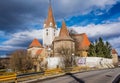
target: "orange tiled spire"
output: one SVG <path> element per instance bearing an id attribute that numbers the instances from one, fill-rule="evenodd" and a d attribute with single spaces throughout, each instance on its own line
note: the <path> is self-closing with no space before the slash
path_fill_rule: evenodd
<path id="1" fill-rule="evenodd" d="M 42 45 L 39 43 L 38 39 L 35 38 L 30 45 L 29 48 L 34 47 L 41 47 L 42 49 Z"/>
<path id="2" fill-rule="evenodd" d="M 50 4 L 48 12 L 48 16 L 44 23 L 45 23 L 45 28 L 47 28 L 51 26 L 51 27 L 56 28 L 56 24 L 54 18 L 52 10 L 51 1 L 49 1 Z"/>
<path id="3" fill-rule="evenodd" d="M 64 21 L 62 23 L 62 28 L 60 30 L 59 36 L 62 37 L 69 37 L 69 32 Z"/>

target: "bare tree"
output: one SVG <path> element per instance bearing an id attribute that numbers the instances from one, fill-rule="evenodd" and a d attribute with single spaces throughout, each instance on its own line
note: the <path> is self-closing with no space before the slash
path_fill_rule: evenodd
<path id="1" fill-rule="evenodd" d="M 5 69 L 9 68 L 9 58 L 0 58 L 0 69 Z"/>
<path id="2" fill-rule="evenodd" d="M 11 69 L 13 69 L 15 71 L 24 71 L 24 72 L 33 68 L 33 62 L 32 58 L 28 55 L 26 50 L 18 50 L 16 51 L 11 54 L 10 65 Z"/>
<path id="3" fill-rule="evenodd" d="M 68 48 L 66 48 L 62 47 L 57 50 L 57 51 L 60 55 L 61 56 L 61 60 L 64 66 L 64 68 L 72 67 L 76 65 L 75 59 L 74 52 L 72 49 Z"/>

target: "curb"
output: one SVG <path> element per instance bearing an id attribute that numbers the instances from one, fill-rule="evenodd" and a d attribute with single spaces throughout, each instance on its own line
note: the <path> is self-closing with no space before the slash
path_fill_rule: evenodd
<path id="1" fill-rule="evenodd" d="M 47 80 L 48 80 L 60 77 L 68 75 L 71 73 L 71 74 L 75 74 L 80 73 L 93 71 L 105 70 L 107 69 L 99 69 L 97 70 L 90 70 L 84 71 L 72 72 L 68 72 L 56 75 L 51 76 L 47 76 L 42 78 L 32 80 L 21 82 L 19 83 L 25 83 L 23 82 L 28 83 L 34 83 L 39 81 L 40 82 Z M 108 68 L 111 69 L 116 69 L 114 68 Z M 112 82 L 115 83 L 117 82 Z"/>

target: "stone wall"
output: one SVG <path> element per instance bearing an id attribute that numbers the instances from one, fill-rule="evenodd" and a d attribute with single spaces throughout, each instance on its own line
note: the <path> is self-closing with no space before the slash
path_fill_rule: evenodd
<path id="1" fill-rule="evenodd" d="M 97 57 L 77 57 L 77 65 L 80 66 L 82 65 L 85 66 L 99 68 L 113 68 L 114 66 L 113 67 L 113 63 L 112 59 L 105 58 Z"/>
<path id="2" fill-rule="evenodd" d="M 58 50 L 59 49 L 63 47 L 64 48 L 68 48 L 73 50 L 74 52 L 75 50 L 75 43 L 72 41 L 57 41 L 59 42 L 54 42 L 54 53 L 56 54 Z"/>
<path id="3" fill-rule="evenodd" d="M 75 60 L 76 58 L 76 62 L 78 66 L 87 66 L 93 68 L 113 68 L 114 67 L 113 64 L 112 59 L 97 57 L 76 57 Z M 64 64 L 60 64 L 62 63 L 60 58 L 58 57 L 49 57 L 48 59 L 47 57 L 48 65 L 49 70 L 50 69 L 60 67 Z"/>

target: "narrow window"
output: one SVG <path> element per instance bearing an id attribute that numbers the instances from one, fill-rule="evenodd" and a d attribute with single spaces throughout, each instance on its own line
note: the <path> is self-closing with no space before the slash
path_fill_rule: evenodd
<path id="1" fill-rule="evenodd" d="M 47 37 L 48 36 L 48 32 L 46 32 Z"/>

